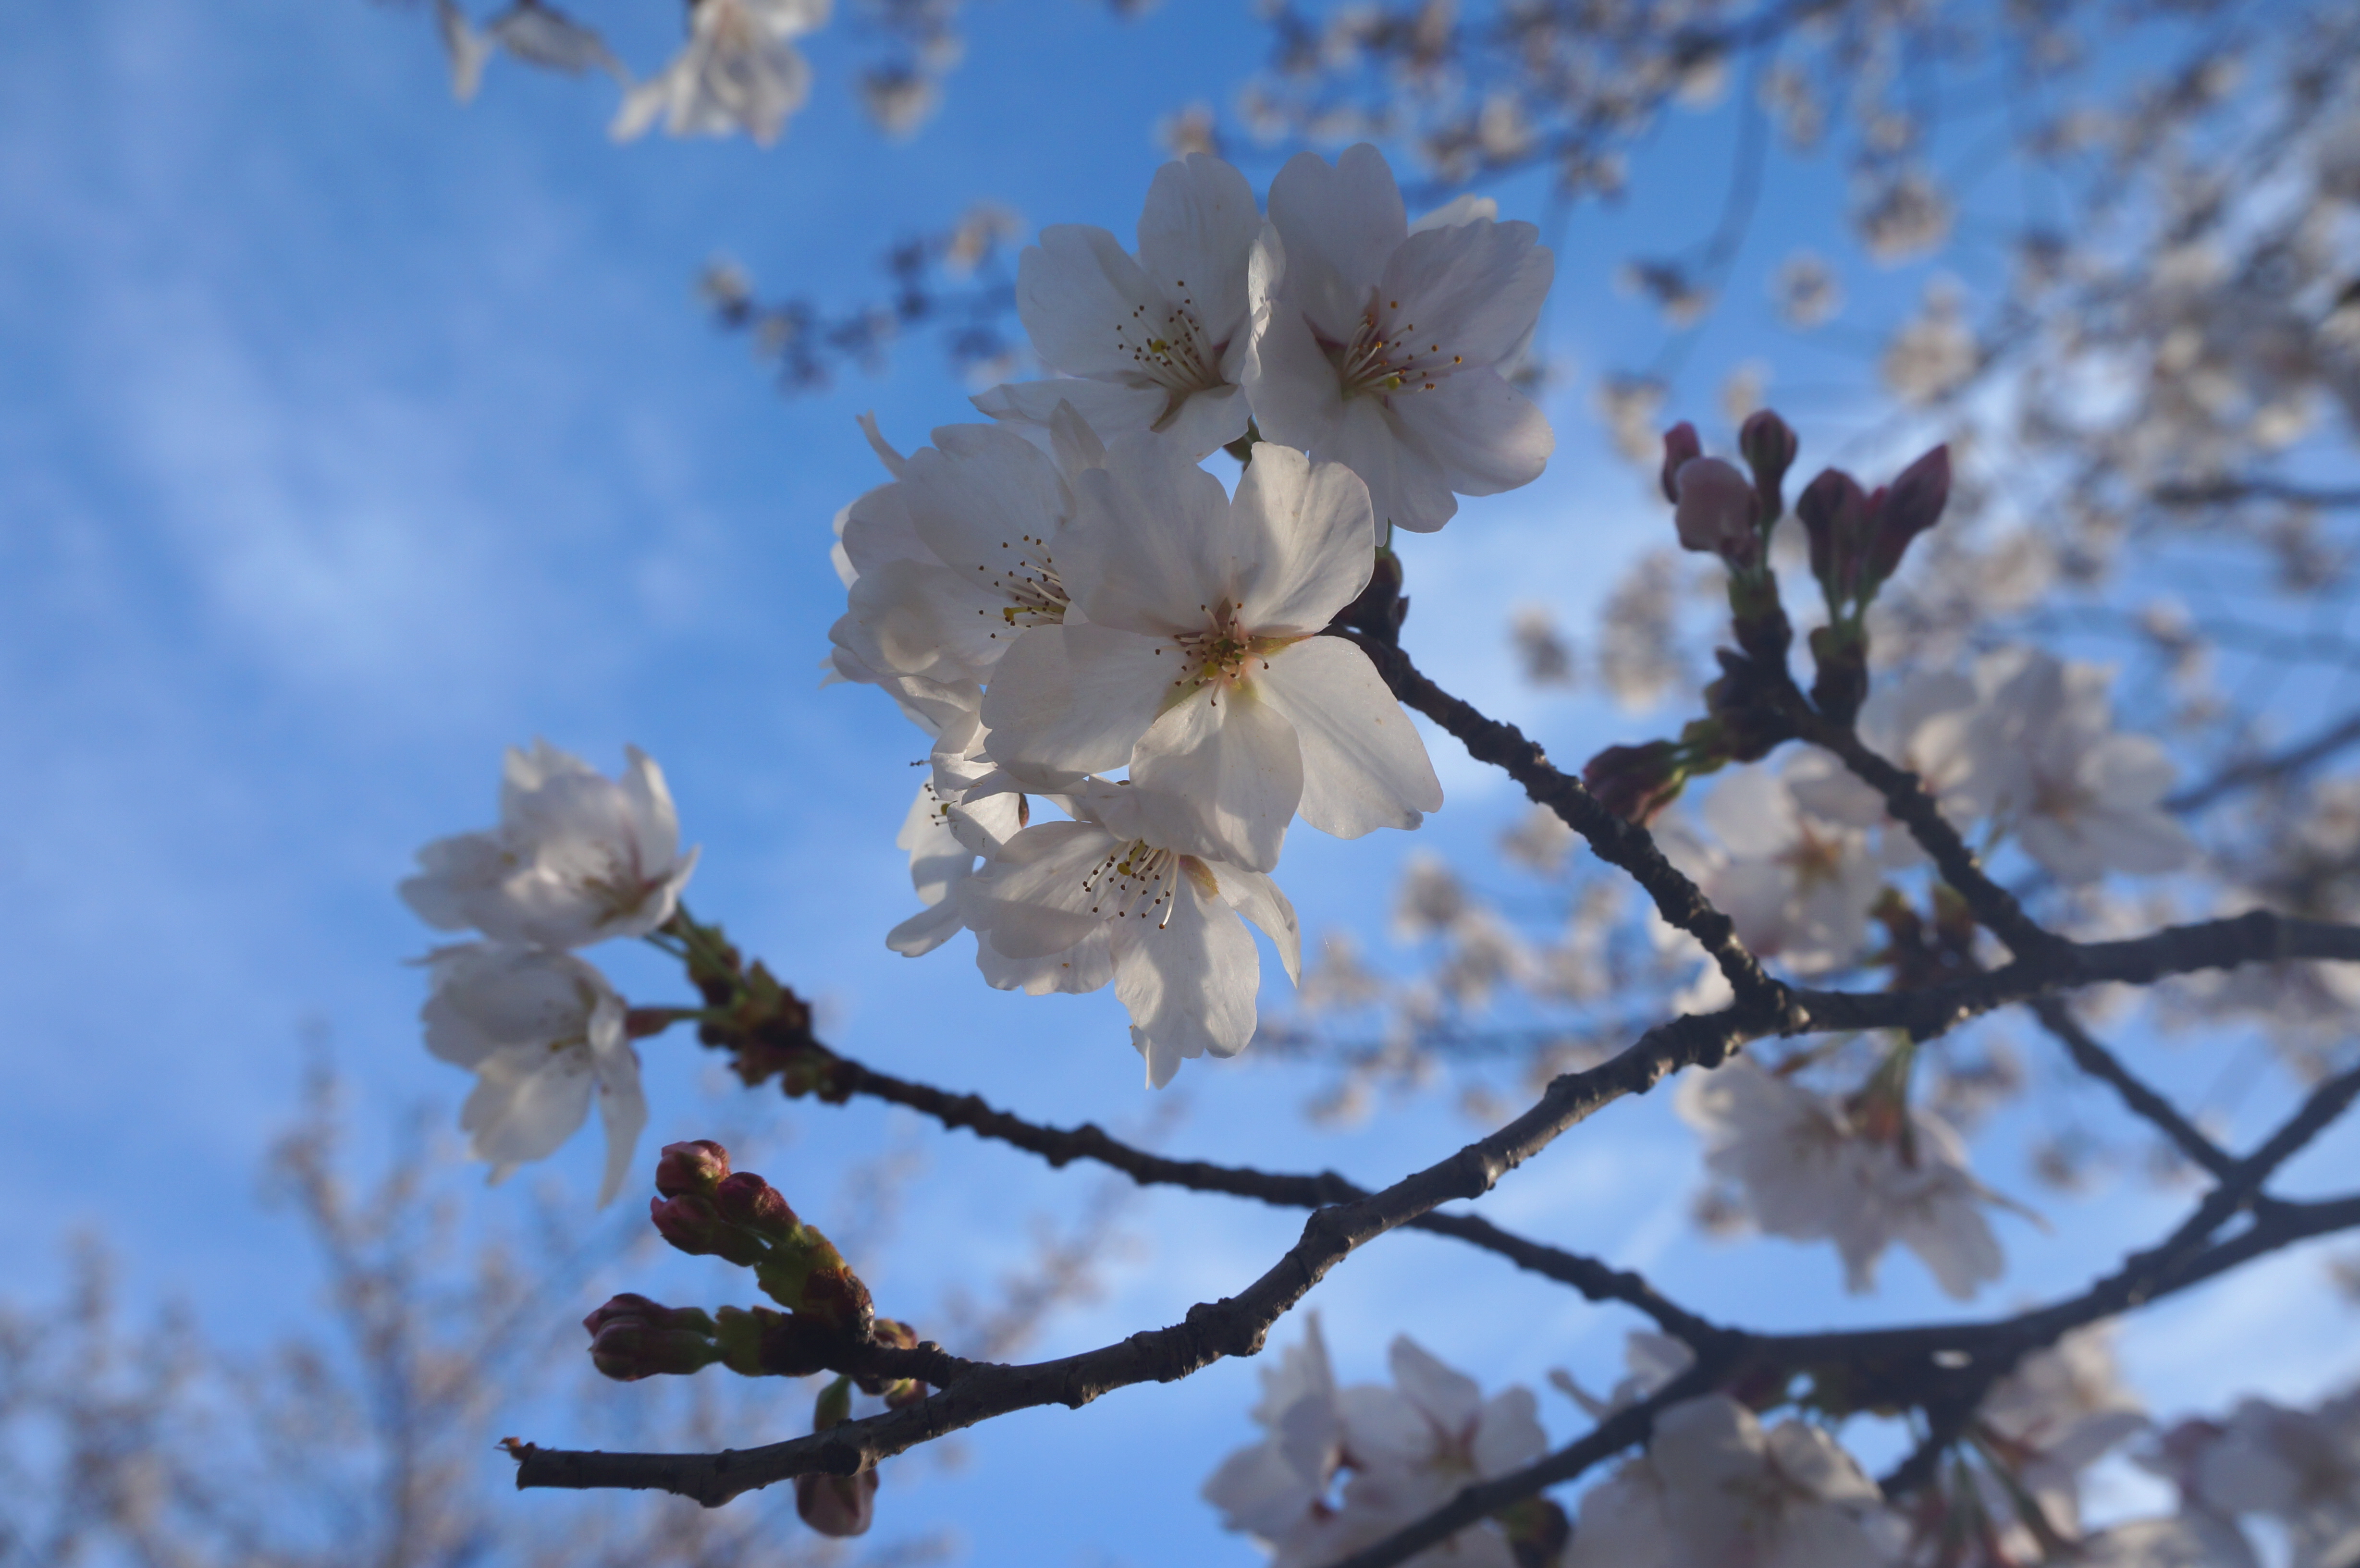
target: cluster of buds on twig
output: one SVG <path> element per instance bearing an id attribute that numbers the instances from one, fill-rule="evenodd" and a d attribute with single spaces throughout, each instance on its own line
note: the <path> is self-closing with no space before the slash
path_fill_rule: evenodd
<path id="1" fill-rule="evenodd" d="M 1767 660 L 1782 660 L 1792 636 L 1768 557 L 1773 533 L 1785 510 L 1783 481 L 1798 450 L 1797 437 L 1774 411 L 1761 410 L 1745 419 L 1738 439 L 1746 471 L 1721 458 L 1704 456 L 1694 425 L 1683 421 L 1666 432 L 1660 481 L 1665 497 L 1675 506 L 1675 525 L 1683 549 L 1719 556 L 1729 569 L 1728 592 L 1738 644 L 1749 656 Z"/>
<path id="2" fill-rule="evenodd" d="M 790 1098 L 810 1094 L 831 1103 L 841 1103 L 850 1093 L 836 1081 L 841 1062 L 813 1036 L 811 1007 L 781 981 L 758 959 L 748 966 L 717 924 L 702 924 L 679 909 L 656 934 L 684 962 L 687 976 L 706 1005 L 694 1016 L 701 1043 L 730 1051 L 733 1070 L 749 1088 L 776 1076 Z"/>
<path id="3" fill-rule="evenodd" d="M 1818 670 L 1812 692 L 1815 706 L 1839 722 L 1849 723 L 1856 714 L 1867 690 L 1867 637 L 1863 616 L 1882 586 L 1897 569 L 1911 540 L 1939 521 L 1951 486 L 1949 452 L 1947 444 L 1935 446 L 1907 467 L 1890 485 L 1870 492 L 1841 469 L 1822 470 L 1798 498 L 1796 510 L 1809 536 L 1811 571 L 1822 588 L 1830 622 L 1809 638 Z"/>
<path id="4" fill-rule="evenodd" d="M 708 1139 L 666 1146 L 656 1171 L 659 1197 L 650 1201 L 650 1221 L 671 1245 L 691 1255 L 713 1255 L 754 1270 L 759 1286 L 771 1298 L 834 1339 L 867 1340 L 874 1319 L 869 1293 L 829 1240 L 815 1228 L 803 1223 L 782 1196 L 757 1173 L 731 1171 L 726 1149 Z"/>
<path id="5" fill-rule="evenodd" d="M 650 1201 L 650 1221 L 668 1242 L 686 1254 L 714 1256 L 754 1270 L 760 1288 L 787 1311 L 763 1307 L 668 1308 L 635 1293 L 617 1296 L 585 1318 L 594 1362 L 603 1374 L 619 1380 L 695 1372 L 716 1362 L 744 1375 L 801 1377 L 825 1370 L 855 1348 L 878 1344 L 912 1347 L 916 1337 L 905 1325 L 875 1320 L 869 1293 L 824 1234 L 802 1223 L 781 1195 L 755 1172 L 731 1172 L 726 1149 L 716 1142 L 702 1140 L 666 1146 L 657 1169 L 658 1197 Z M 904 1398 L 923 1396 L 923 1388 L 895 1382 L 889 1390 Z"/>

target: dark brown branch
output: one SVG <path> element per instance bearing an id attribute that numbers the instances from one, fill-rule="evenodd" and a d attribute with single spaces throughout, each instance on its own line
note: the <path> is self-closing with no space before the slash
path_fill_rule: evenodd
<path id="1" fill-rule="evenodd" d="M 2195 507 L 2253 499 L 2270 499 L 2330 509 L 2360 507 L 2360 489 L 2310 486 L 2263 477 L 2223 479 L 2202 484 L 2169 485 L 2157 488 L 2149 497 L 2158 505 L 2173 507 Z"/>
<path id="2" fill-rule="evenodd" d="M 1282 1207 L 1315 1208 L 1365 1200 L 1369 1192 L 1334 1171 L 1299 1175 L 1161 1157 L 1123 1143 L 1090 1123 L 1071 1130 L 1042 1126 L 992 1107 L 978 1095 L 951 1094 L 872 1069 L 833 1051 L 833 1086 L 916 1110 L 945 1124 L 1037 1154 L 1054 1169 L 1085 1159 L 1121 1171 L 1142 1185 L 1163 1185 L 1242 1197 Z M 1518 1267 L 1572 1287 L 1592 1301 L 1622 1302 L 1644 1312 L 1668 1333 L 1696 1347 L 1721 1333 L 1717 1326 L 1664 1298 L 1636 1273 L 1616 1269 L 1600 1260 L 1523 1238 L 1475 1215 L 1436 1212 L 1410 1220 L 1410 1227 L 1453 1237 L 1507 1258 Z"/>
<path id="3" fill-rule="evenodd" d="M 2083 1027 L 2062 999 L 2053 996 L 2036 998 L 2030 1007 L 2049 1032 L 2064 1046 L 2079 1069 L 2112 1086 L 2128 1109 L 2154 1125 L 2188 1158 L 2217 1177 L 2226 1178 L 2236 1163 L 2234 1158 L 2216 1145 L 2173 1106 L 2169 1100 L 2132 1073 Z"/>
<path id="4" fill-rule="evenodd" d="M 2204 782 L 2166 798 L 2162 805 L 2172 811 L 2188 812 L 2201 810 L 2223 796 L 2246 786 L 2292 778 L 2347 747 L 2360 742 L 2360 713 L 2355 713 L 2310 739 L 2284 751 L 2233 765 Z"/>
<path id="5" fill-rule="evenodd" d="M 1893 764 L 1868 748 L 1850 724 L 1835 723 L 1811 709 L 1789 680 L 1784 683 L 1786 713 L 1801 738 L 1831 753 L 1884 799 L 1887 810 L 1936 864 L 1945 881 L 1963 898 L 1979 920 L 2004 942 L 2019 960 L 2056 953 L 2064 941 L 2034 922 L 2014 894 L 1992 879 L 1915 773 Z"/>
<path id="6" fill-rule="evenodd" d="M 1314 1211 L 1295 1246 L 1239 1296 L 1190 1307 L 1182 1323 L 1070 1357 L 1023 1367 L 983 1365 L 918 1404 L 781 1443 L 714 1454 L 611 1454 L 517 1446 L 519 1487 L 660 1488 L 716 1507 L 740 1493 L 803 1474 L 850 1475 L 904 1450 L 999 1415 L 1054 1402 L 1077 1408 L 1119 1387 L 1185 1377 L 1224 1356 L 1256 1354 L 1271 1326 L 1328 1271 L 1361 1246 L 1449 1201 L 1476 1198 L 1567 1130 L 1614 1099 L 1647 1089 L 1686 1065 L 1718 1064 L 1744 1037 L 1732 1012 L 1704 1018 L 1684 1017 L 1653 1029 L 1618 1057 L 1589 1072 L 1559 1076 L 1524 1115 L 1443 1160 L 1366 1199 Z"/>
<path id="7" fill-rule="evenodd" d="M 1783 1010 L 1784 990 L 1737 938 L 1732 922 L 1664 855 L 1648 832 L 1607 810 L 1577 777 L 1559 771 L 1515 725 L 1490 718 L 1425 677 L 1397 645 L 1359 630 L 1330 631 L 1347 637 L 1366 651 L 1397 698 L 1458 738 L 1475 760 L 1502 768 L 1532 799 L 1581 834 L 1601 858 L 1624 871 L 1646 892 L 1666 921 L 1694 937 L 1715 961 L 1741 1001 Z"/>

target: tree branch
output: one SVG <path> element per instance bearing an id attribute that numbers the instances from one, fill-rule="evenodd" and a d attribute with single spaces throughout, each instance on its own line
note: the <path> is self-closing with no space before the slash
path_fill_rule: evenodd
<path id="1" fill-rule="evenodd" d="M 2271 781 L 2295 776 L 2360 740 L 2360 713 L 2355 713 L 2307 741 L 2283 751 L 2231 766 L 2202 783 L 2166 798 L 2162 803 L 2167 810 L 2184 813 L 2201 810 L 2223 796 L 2251 784 Z"/>
<path id="2" fill-rule="evenodd" d="M 1423 676 L 1398 645 L 1360 629 L 1330 627 L 1328 635 L 1344 636 L 1365 651 L 1397 698 L 1458 738 L 1475 760 L 1502 768 L 1538 804 L 1553 811 L 1587 840 L 1597 855 L 1633 877 L 1668 923 L 1694 937 L 1712 957 L 1741 1001 L 1784 1010 L 1785 989 L 1739 941 L 1730 920 L 1666 858 L 1648 832 L 1606 809 L 1577 777 L 1562 773 L 1515 725 L 1490 718 Z"/>
<path id="3" fill-rule="evenodd" d="M 2049 1032 L 2065 1047 L 2079 1069 L 2112 1085 L 2129 1110 L 2156 1126 L 2186 1157 L 2218 1177 L 2225 1179 L 2237 1162 L 2187 1119 L 2166 1098 L 2132 1073 L 2081 1024 L 2062 999 L 2051 996 L 2034 999 L 2030 1007 Z"/>

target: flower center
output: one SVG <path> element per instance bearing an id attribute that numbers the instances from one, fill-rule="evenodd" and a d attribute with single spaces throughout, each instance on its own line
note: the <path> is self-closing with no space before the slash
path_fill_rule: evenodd
<path id="1" fill-rule="evenodd" d="M 1118 352 L 1130 354 L 1134 376 L 1166 391 L 1167 406 L 1152 428 L 1165 429 L 1189 395 L 1226 386 L 1218 366 L 1226 343 L 1214 343 L 1196 314 L 1184 280 L 1175 280 L 1175 288 L 1181 292 L 1180 303 L 1168 306 L 1159 318 L 1148 305 L 1135 306 L 1131 318 L 1116 323 Z"/>
<path id="2" fill-rule="evenodd" d="M 1150 847 L 1143 840 L 1133 840 L 1098 861 L 1084 877 L 1083 888 L 1091 895 L 1090 912 L 1107 919 L 1139 918 L 1162 929 L 1169 920 L 1183 857 L 1175 851 Z"/>
<path id="3" fill-rule="evenodd" d="M 989 562 L 978 562 L 975 570 L 985 576 L 987 590 L 1007 602 L 995 613 L 1011 634 L 1032 626 L 1062 624 L 1069 602 L 1044 539 L 1021 534 L 1015 540 L 1002 540 L 1000 550 L 1009 552 L 997 572 Z M 978 615 L 989 616 L 995 612 L 979 607 Z M 998 629 L 987 635 L 998 641 Z"/>
<path id="4" fill-rule="evenodd" d="M 1171 640 L 1181 659 L 1181 668 L 1166 698 L 1166 707 L 1174 705 L 1196 690 L 1210 685 L 1231 690 L 1246 682 L 1254 668 L 1268 669 L 1267 655 L 1287 645 L 1291 639 L 1257 636 L 1242 626 L 1236 609 L 1227 599 L 1214 605 L 1199 607 L 1207 616 L 1207 630 L 1176 636 Z"/>
<path id="5" fill-rule="evenodd" d="M 1395 392 L 1433 390 L 1438 382 L 1464 361 L 1461 354 L 1447 353 L 1438 341 L 1421 342 L 1415 322 L 1396 322 L 1401 300 L 1380 301 L 1373 294 L 1351 341 L 1344 344 L 1323 343 L 1338 373 L 1343 397 L 1363 396 L 1387 397 Z"/>

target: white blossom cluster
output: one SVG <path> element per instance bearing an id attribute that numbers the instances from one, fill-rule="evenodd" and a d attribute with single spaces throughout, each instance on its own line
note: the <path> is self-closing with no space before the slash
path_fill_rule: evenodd
<path id="1" fill-rule="evenodd" d="M 1265 1432 L 1261 1442 L 1231 1453 L 1204 1485 L 1203 1495 L 1222 1515 L 1227 1528 L 1250 1534 L 1271 1552 L 1274 1568 L 1318 1568 L 1423 1518 L 1450 1500 L 1463 1486 L 1518 1470 L 1540 1458 L 1547 1446 L 1532 1391 L 1513 1387 L 1485 1399 L 1474 1380 L 1441 1363 L 1405 1335 L 1395 1338 L 1389 1353 L 1394 1386 L 1337 1386 L 1316 1312 L 1307 1314 L 1304 1339 L 1262 1373 L 1262 1399 L 1251 1413 Z M 1515 1568 L 1517 1559 L 1505 1534 L 1486 1521 L 1408 1561 L 1417 1568 Z"/>
<path id="2" fill-rule="evenodd" d="M 530 752 L 511 749 L 507 756 L 498 827 L 435 840 L 419 851 L 420 873 L 400 884 L 401 897 L 423 920 L 441 931 L 476 931 L 481 938 L 440 948 L 426 956 L 432 989 L 422 1013 L 428 1050 L 478 1077 L 460 1119 L 475 1157 L 490 1162 L 496 1182 L 524 1162 L 545 1158 L 583 1124 L 595 1097 L 607 1141 L 601 1205 L 618 1192 L 648 1115 L 624 1004 L 604 975 L 573 951 L 611 939 L 646 936 L 671 919 L 698 852 L 681 853 L 676 812 L 660 768 L 634 747 L 620 780 L 603 776 L 580 758 L 538 740 Z"/>
<path id="3" fill-rule="evenodd" d="M 1363 145 L 1331 164 L 1306 153 L 1273 181 L 1266 218 L 1237 169 L 1202 154 L 1164 166 L 1153 180 L 1133 251 L 1099 228 L 1053 225 L 1020 260 L 1019 311 L 1051 379 L 1000 387 L 975 399 L 995 424 L 947 426 L 906 457 L 869 430 L 891 478 L 839 514 L 836 560 L 849 602 L 832 633 L 834 675 L 884 688 L 933 741 L 932 768 L 900 835 L 924 909 L 890 933 L 896 950 L 916 955 L 971 930 L 988 982 L 1036 994 L 1116 986 L 1152 1083 L 1165 1084 L 1186 1057 L 1236 1055 L 1253 1036 L 1260 960 L 1243 920 L 1262 927 L 1296 977 L 1301 942 L 1293 909 L 1271 877 L 1294 819 L 1341 838 L 1417 825 L 1443 797 L 1422 742 L 1367 656 L 1349 641 L 1318 635 L 1366 590 L 1392 528 L 1438 529 L 1464 495 L 1491 495 L 1535 478 L 1552 449 L 1547 421 L 1502 375 L 1534 329 L 1553 265 L 1531 224 L 1498 222 L 1489 203 L 1461 201 L 1412 225 L 1382 157 Z M 1227 446 L 1246 463 L 1232 495 L 1200 462 Z M 1067 820 L 1032 822 L 1036 798 Z"/>
<path id="4" fill-rule="evenodd" d="M 2010 648 L 1981 657 L 1967 672 L 1922 671 L 1880 688 L 1862 709 L 1857 729 L 1870 750 L 1918 774 L 1956 829 L 1986 846 L 2012 840 L 2046 874 L 2069 887 L 2092 884 L 2110 874 L 2158 875 L 2187 867 L 2196 849 L 2185 828 L 2162 807 L 2176 769 L 2158 742 L 2114 730 L 2104 667 L 2060 660 L 2032 648 Z M 1694 819 L 1659 830 L 1666 851 L 1732 919 L 1748 947 L 1808 975 L 1842 968 L 1859 961 L 1866 945 L 1870 912 L 1884 891 L 1887 872 L 1923 863 L 1923 855 L 1876 792 L 1824 753 L 1797 753 L 1779 774 L 1753 768 L 1720 783 Z"/>

